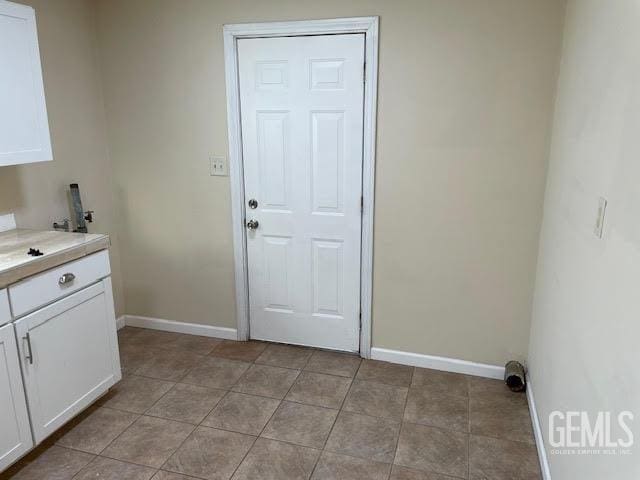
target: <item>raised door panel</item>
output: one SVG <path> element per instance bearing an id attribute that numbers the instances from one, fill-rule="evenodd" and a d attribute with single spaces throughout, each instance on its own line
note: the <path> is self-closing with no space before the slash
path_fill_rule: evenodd
<path id="1" fill-rule="evenodd" d="M 0 328 L 0 437 L 0 472 L 6 468 L 34 446 L 31 434 L 24 390 L 20 370 L 13 325 L 10 324 Z"/>
<path id="2" fill-rule="evenodd" d="M 32 7 L 0 0 L 0 73 L 0 148 L 0 166 L 52 160 L 52 155 L 38 43 L 35 14 Z"/>
<path id="3" fill-rule="evenodd" d="M 21 319 L 15 324 L 19 345 L 27 395 L 35 439 L 37 444 L 100 396 L 120 378 L 119 361 L 114 356 L 117 352 L 117 341 L 110 292 L 102 282 L 85 289 Z"/>

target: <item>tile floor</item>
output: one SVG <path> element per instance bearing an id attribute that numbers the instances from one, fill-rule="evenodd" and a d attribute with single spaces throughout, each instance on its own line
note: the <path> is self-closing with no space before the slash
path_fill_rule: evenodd
<path id="1" fill-rule="evenodd" d="M 109 393 L 4 474 L 0 478 L 27 479 L 185 480 L 194 479 L 223 480 L 355 479 L 370 480 L 518 480 L 541 479 L 525 395 L 508 392 L 502 382 L 375 361 L 361 361 L 358 357 L 304 348 L 255 342 L 243 343 L 126 327 L 119 334 L 124 379 Z"/>

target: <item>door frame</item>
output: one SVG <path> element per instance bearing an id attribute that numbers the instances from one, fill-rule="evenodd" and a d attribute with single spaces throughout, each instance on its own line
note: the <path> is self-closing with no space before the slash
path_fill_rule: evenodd
<path id="1" fill-rule="evenodd" d="M 243 169 L 237 39 L 249 38 L 360 33 L 365 34 L 365 64 L 362 185 L 363 204 L 361 238 L 360 337 L 360 357 L 371 358 L 371 328 L 373 273 L 373 236 L 377 102 L 378 50 L 378 32 L 379 18 L 375 16 L 364 17 L 260 23 L 228 24 L 223 26 L 226 86 L 230 185 L 232 210 L 237 328 L 238 341 L 249 340 L 249 293 L 245 219 L 244 176 Z"/>

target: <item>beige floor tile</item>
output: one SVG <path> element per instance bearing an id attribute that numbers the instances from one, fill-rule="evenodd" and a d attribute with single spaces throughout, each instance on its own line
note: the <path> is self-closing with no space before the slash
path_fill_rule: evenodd
<path id="1" fill-rule="evenodd" d="M 201 355 L 207 355 L 213 351 L 222 341 L 221 339 L 209 337 L 184 334 L 180 334 L 164 348 L 175 349 Z"/>
<path id="2" fill-rule="evenodd" d="M 255 361 L 262 353 L 266 348 L 268 344 L 262 342 L 254 341 L 239 342 L 239 341 L 224 340 L 209 354 L 212 356 L 236 360 L 251 362 Z"/>
<path id="3" fill-rule="evenodd" d="M 102 457 L 98 457 L 73 478 L 73 480 L 93 480 L 97 479 L 104 480 L 149 480 L 154 474 L 156 470 L 153 468 L 142 466 Z"/>
<path id="4" fill-rule="evenodd" d="M 103 451 L 101 455 L 107 457 L 127 462 L 158 468 L 172 455 L 193 430 L 194 426 L 188 424 L 152 417 L 142 416 Z"/>
<path id="5" fill-rule="evenodd" d="M 193 384 L 215 388 L 227 389 L 234 385 L 251 365 L 250 363 L 220 358 L 206 357 L 201 360 L 201 363 L 192 369 L 182 380 L 183 383 Z"/>
<path id="6" fill-rule="evenodd" d="M 389 419 L 375 418 L 370 416 L 347 412 L 341 412 L 336 421 L 325 448 L 328 451 L 391 464 L 393 460 L 400 427 L 400 423 Z"/>
<path id="7" fill-rule="evenodd" d="M 413 377 L 412 386 L 428 388 L 431 392 L 459 396 L 463 396 L 468 397 L 469 391 L 469 377 L 461 374 L 430 369 L 416 368 Z"/>
<path id="8" fill-rule="evenodd" d="M 205 356 L 192 353 L 188 351 L 155 349 L 150 357 L 137 369 L 136 374 L 143 376 L 170 381 L 178 381 L 184 377 L 188 371 L 201 363 Z"/>
<path id="9" fill-rule="evenodd" d="M 408 422 L 454 430 L 466 433 L 469 433 L 469 399 L 464 396 L 454 396 L 433 392 L 429 387 L 410 387 L 406 407 L 404 414 L 404 420 Z"/>
<path id="10" fill-rule="evenodd" d="M 351 379 L 330 375 L 303 371 L 299 376 L 287 395 L 285 399 L 292 401 L 313 405 L 339 409 L 348 391 L 351 383 Z"/>
<path id="11" fill-rule="evenodd" d="M 234 391 L 280 399 L 284 398 L 291 386 L 297 378 L 299 371 L 285 368 L 274 367 L 265 365 L 253 365 L 243 376 L 232 389 Z"/>
<path id="12" fill-rule="evenodd" d="M 93 460 L 94 456 L 90 454 L 57 446 L 52 446 L 46 450 L 31 462 L 27 464 L 11 478 L 17 480 L 69 480 L 88 464 Z"/>
<path id="13" fill-rule="evenodd" d="M 408 423 L 403 423 L 394 464 L 425 471 L 466 478 L 468 471 L 468 434 Z"/>
<path id="14" fill-rule="evenodd" d="M 412 469 L 396 465 L 393 465 L 391 475 L 388 480 L 456 480 L 457 477 L 446 476 L 430 472 L 426 472 Z"/>
<path id="15" fill-rule="evenodd" d="M 155 350 L 138 344 L 133 344 L 126 343 L 120 344 L 119 348 L 121 367 L 123 375 L 128 375 L 135 374 L 139 368 L 146 364 L 150 360 L 153 358 Z"/>
<path id="16" fill-rule="evenodd" d="M 139 328 L 126 326 L 117 331 L 118 341 L 120 348 L 127 345 L 133 344 L 137 344 L 140 342 L 136 342 L 136 336 L 145 330 Z"/>
<path id="17" fill-rule="evenodd" d="M 354 355 L 323 351 L 315 351 L 310 358 L 304 370 L 333 375 L 348 377 L 354 377 L 362 360 L 358 356 Z"/>
<path id="18" fill-rule="evenodd" d="M 137 329 L 140 331 L 135 333 L 125 340 L 125 343 L 141 345 L 152 348 L 178 350 L 203 355 L 207 355 L 217 346 L 221 343 L 221 340 L 216 338 L 155 330 L 145 329 Z"/>
<path id="19" fill-rule="evenodd" d="M 534 444 L 533 430 L 526 397 L 524 394 L 510 396 L 495 395 L 475 397 L 470 398 L 470 426 L 472 434 L 530 443 Z"/>
<path id="20" fill-rule="evenodd" d="M 503 380 L 500 380 L 473 376 L 469 378 L 469 395 L 472 397 L 491 396 L 516 397 L 525 396 L 525 394 L 513 392 L 508 388 Z"/>
<path id="21" fill-rule="evenodd" d="M 112 388 L 110 392 L 102 399 L 98 402 L 103 406 L 135 413 L 143 413 L 173 387 L 174 383 L 166 381 L 131 375 L 126 377 Z"/>
<path id="22" fill-rule="evenodd" d="M 182 335 L 178 333 L 147 329 L 139 329 L 138 333 L 132 336 L 127 343 L 141 345 L 150 348 L 160 348 L 167 349 Z"/>
<path id="23" fill-rule="evenodd" d="M 192 385 L 178 383 L 145 413 L 151 416 L 161 417 L 172 420 L 195 424 L 199 424 L 212 410 L 225 395 L 227 391 Z"/>
<path id="24" fill-rule="evenodd" d="M 343 409 L 346 411 L 365 414 L 373 416 L 398 420 L 402 419 L 404 409 L 407 396 L 408 388 L 404 387 L 399 387 L 373 382 L 354 380 L 347 397 Z"/>
<path id="25" fill-rule="evenodd" d="M 270 344 L 265 350 L 256 360 L 256 363 L 287 368 L 302 369 L 307 363 L 313 352 L 313 350 L 309 348 L 286 345 L 280 345 Z"/>
<path id="26" fill-rule="evenodd" d="M 283 401 L 278 408 L 262 433 L 262 437 L 293 443 L 304 446 L 321 449 L 324 445 L 339 411 L 325 408 Z"/>
<path id="27" fill-rule="evenodd" d="M 328 452 L 323 453 L 313 473 L 312 480 L 387 480 L 391 464 L 382 463 Z"/>
<path id="28" fill-rule="evenodd" d="M 280 400 L 233 392 L 229 392 L 225 398 L 218 404 L 202 423 L 203 425 L 258 436 L 280 404 Z"/>
<path id="29" fill-rule="evenodd" d="M 255 437 L 247 435 L 204 427 L 198 427 L 187 439 L 184 443 L 169 459 L 162 469 L 209 480 L 225 480 L 229 479 L 254 443 Z"/>
<path id="30" fill-rule="evenodd" d="M 108 446 L 111 442 L 134 422 L 138 418 L 138 414 L 107 408 L 98 408 L 93 410 L 84 418 L 79 423 L 75 425 L 57 441 L 57 444 L 64 447 L 71 448 L 89 453 L 98 454 Z"/>
<path id="31" fill-rule="evenodd" d="M 259 438 L 254 445 L 232 478 L 236 480 L 308 480 L 312 472 L 320 452 L 310 448 Z"/>
<path id="32" fill-rule="evenodd" d="M 159 470 L 152 478 L 152 480 L 194 480 L 193 477 L 187 476 L 180 474 L 172 472 L 165 471 Z"/>
<path id="33" fill-rule="evenodd" d="M 470 480 L 540 480 L 541 476 L 536 447 L 526 443 L 495 439 L 471 435 L 470 442 L 470 462 L 469 466 Z"/>
<path id="34" fill-rule="evenodd" d="M 356 380 L 371 381 L 390 385 L 407 387 L 411 384 L 411 380 L 413 371 L 413 367 L 411 367 L 374 360 L 363 360 L 356 376 Z"/>

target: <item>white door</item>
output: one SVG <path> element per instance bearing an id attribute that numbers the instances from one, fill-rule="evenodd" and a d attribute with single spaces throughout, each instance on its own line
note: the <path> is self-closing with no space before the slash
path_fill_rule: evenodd
<path id="1" fill-rule="evenodd" d="M 246 211 L 250 309 L 250 334 L 252 338 L 350 351 L 359 351 L 363 113 L 364 73 L 364 34 L 238 39 L 238 51 Z"/>
<path id="2" fill-rule="evenodd" d="M 110 286 L 109 279 L 105 279 L 16 321 L 15 325 L 25 386 L 35 441 L 39 443 L 99 397 L 121 378 L 112 302 L 108 290 Z"/>
<path id="3" fill-rule="evenodd" d="M 25 396 L 22 381 L 15 339 L 14 328 L 11 323 L 0 328 L 0 473 L 33 447 Z"/>

